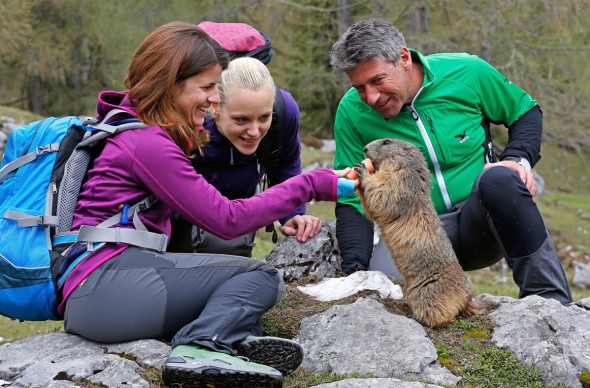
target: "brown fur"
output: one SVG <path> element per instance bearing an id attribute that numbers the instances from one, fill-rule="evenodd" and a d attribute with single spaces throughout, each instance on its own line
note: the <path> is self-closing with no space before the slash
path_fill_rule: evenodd
<path id="1" fill-rule="evenodd" d="M 360 182 L 358 193 L 366 216 L 380 227 L 382 236 L 400 273 L 404 276 L 404 295 L 416 319 L 433 328 L 451 322 L 459 314 L 470 315 L 479 313 L 471 300 L 472 294 L 471 284 L 461 267 L 434 208 L 430 195 L 430 174 L 423 156 L 418 148 L 406 142 L 395 139 L 381 139 L 372 142 L 365 147 L 365 156 L 372 160 L 376 170 L 374 174 L 369 174 L 364 164 L 360 163 L 355 166 Z"/>

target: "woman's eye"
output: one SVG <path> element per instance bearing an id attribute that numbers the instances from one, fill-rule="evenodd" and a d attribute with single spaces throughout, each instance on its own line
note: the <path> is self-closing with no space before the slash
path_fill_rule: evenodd
<path id="1" fill-rule="evenodd" d="M 237 123 L 242 124 L 247 123 L 247 119 L 245 118 L 236 118 L 235 120 Z"/>
<path id="2" fill-rule="evenodd" d="M 271 120 L 272 115 L 270 114 L 266 114 L 268 115 L 264 115 L 260 117 L 260 121 L 265 122 L 269 120 L 270 118 Z"/>

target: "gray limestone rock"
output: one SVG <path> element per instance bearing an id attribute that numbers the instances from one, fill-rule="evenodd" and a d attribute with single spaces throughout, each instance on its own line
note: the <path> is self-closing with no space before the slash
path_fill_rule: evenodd
<path id="1" fill-rule="evenodd" d="M 341 259 L 339 253 L 335 235 L 335 221 L 329 221 L 324 223 L 319 234 L 310 239 L 304 243 L 300 243 L 295 237 L 291 236 L 286 238 L 267 256 L 266 261 L 274 266 L 282 274 L 285 281 L 289 282 L 300 279 L 306 276 L 329 277 L 334 276 L 341 267 Z"/>
<path id="2" fill-rule="evenodd" d="M 361 379 L 355 378 L 357 379 L 347 379 L 330 383 L 322 384 L 313 387 L 316 388 L 442 388 L 441 386 L 417 382 L 409 382 L 391 378 L 377 378 Z"/>
<path id="3" fill-rule="evenodd" d="M 443 385 L 455 385 L 460 379 L 438 363 L 436 350 L 420 323 L 406 317 L 389 313 L 381 303 L 371 298 L 363 298 L 350 305 L 337 305 L 324 312 L 302 320 L 300 332 L 297 339 L 305 349 L 305 357 L 302 366 L 318 371 L 327 371 L 339 374 L 356 373 L 381 377 L 392 377 L 405 380 L 424 380 Z"/>
<path id="4" fill-rule="evenodd" d="M 576 306 L 563 306 L 557 301 L 536 296 L 529 296 L 510 303 L 501 303 L 498 309 L 490 314 L 495 323 L 495 327 L 492 339 L 500 348 L 508 349 L 515 353 L 519 360 L 526 365 L 534 365 L 543 371 L 548 382 L 556 384 L 560 383 L 573 387 L 582 387 L 577 376 L 582 372 L 590 370 L 590 312 L 582 307 Z"/>
<path id="5" fill-rule="evenodd" d="M 5 344 L 0 347 L 0 379 L 12 382 L 12 387 L 75 387 L 84 380 L 110 387 L 150 387 L 149 383 L 142 377 L 148 367 L 156 369 L 161 368 L 169 352 L 169 346 L 157 340 L 144 340 L 118 344 L 100 344 L 89 341 L 77 336 L 63 333 L 53 333 L 26 338 L 14 343 Z"/>

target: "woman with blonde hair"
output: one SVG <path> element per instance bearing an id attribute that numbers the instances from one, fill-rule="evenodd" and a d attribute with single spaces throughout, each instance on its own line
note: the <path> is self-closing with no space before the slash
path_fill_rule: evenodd
<path id="1" fill-rule="evenodd" d="M 272 115 L 258 115 L 260 104 L 259 99 L 268 88 L 253 89 L 254 84 L 248 86 L 243 78 L 247 71 L 255 71 L 265 78 L 270 78 L 270 73 L 261 67 L 268 65 L 274 53 L 269 36 L 244 23 L 223 23 L 204 21 L 197 24 L 227 52 L 230 58 L 239 59 L 231 72 L 225 71 L 220 83 L 221 93 L 225 95 L 212 118 L 206 118 L 204 125 L 211 139 L 203 149 L 203 153 L 192 160 L 193 167 L 225 196 L 231 199 L 248 198 L 267 187 L 271 187 L 301 173 L 301 144 L 299 138 L 300 113 L 298 105 L 291 93 L 275 86 Z M 251 257 L 257 231 L 229 240 L 222 239 L 174 215 L 172 221 L 172 234 L 169 250 L 177 252 L 221 253 Z M 306 213 L 306 204 L 303 204 L 276 221 L 280 224 L 278 229 L 284 236 L 292 236 L 303 243 L 320 232 L 322 224 L 319 218 Z M 273 241 L 279 241 L 273 223 L 266 226 L 266 232 L 272 232 Z M 253 90 L 248 97 L 244 96 L 243 90 Z M 247 148 L 242 139 L 250 139 Z M 233 79 L 223 82 L 226 76 Z"/>

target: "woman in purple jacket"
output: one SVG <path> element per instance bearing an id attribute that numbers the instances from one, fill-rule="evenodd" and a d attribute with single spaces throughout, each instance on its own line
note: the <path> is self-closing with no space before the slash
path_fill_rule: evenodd
<path id="1" fill-rule="evenodd" d="M 158 28 L 145 39 L 133 56 L 125 82 L 128 92 L 101 92 L 97 106 L 98 118 L 104 118 L 115 108 L 126 112 L 113 115 L 113 122 L 134 115 L 149 126 L 143 129 L 129 130 L 108 138 L 101 154 L 96 158 L 79 195 L 73 222 L 75 230 L 84 225 L 95 226 L 117 213 L 122 204 L 133 204 L 151 194 L 159 199 L 155 205 L 137 215 L 149 232 L 170 234 L 170 215 L 174 212 L 211 233 L 224 238 L 233 238 L 257 229 L 289 213 L 305 202 L 313 200 L 336 201 L 339 192 L 349 195 L 353 188 L 352 182 L 341 178 L 347 172 L 322 169 L 299 175 L 248 199 L 230 200 L 224 197 L 200 175 L 196 173 L 188 157 L 191 149 L 201 150 L 207 134 L 201 126 L 211 105 L 219 102 L 217 83 L 227 61 L 225 52 L 196 25 L 173 21 Z M 164 367 L 163 377 L 165 384 L 259 387 L 282 386 L 282 374 L 294 370 L 302 360 L 301 347 L 292 341 L 278 338 L 249 336 L 259 317 L 278 301 L 284 287 L 281 276 L 272 266 L 261 261 L 226 255 L 164 253 L 125 244 L 108 243 L 90 253 L 71 270 L 62 289 L 63 301 L 59 309 L 64 315 L 65 331 L 98 342 L 119 342 L 150 338 L 171 340 L 172 352 Z M 117 228 L 133 228 L 130 222 Z"/>

